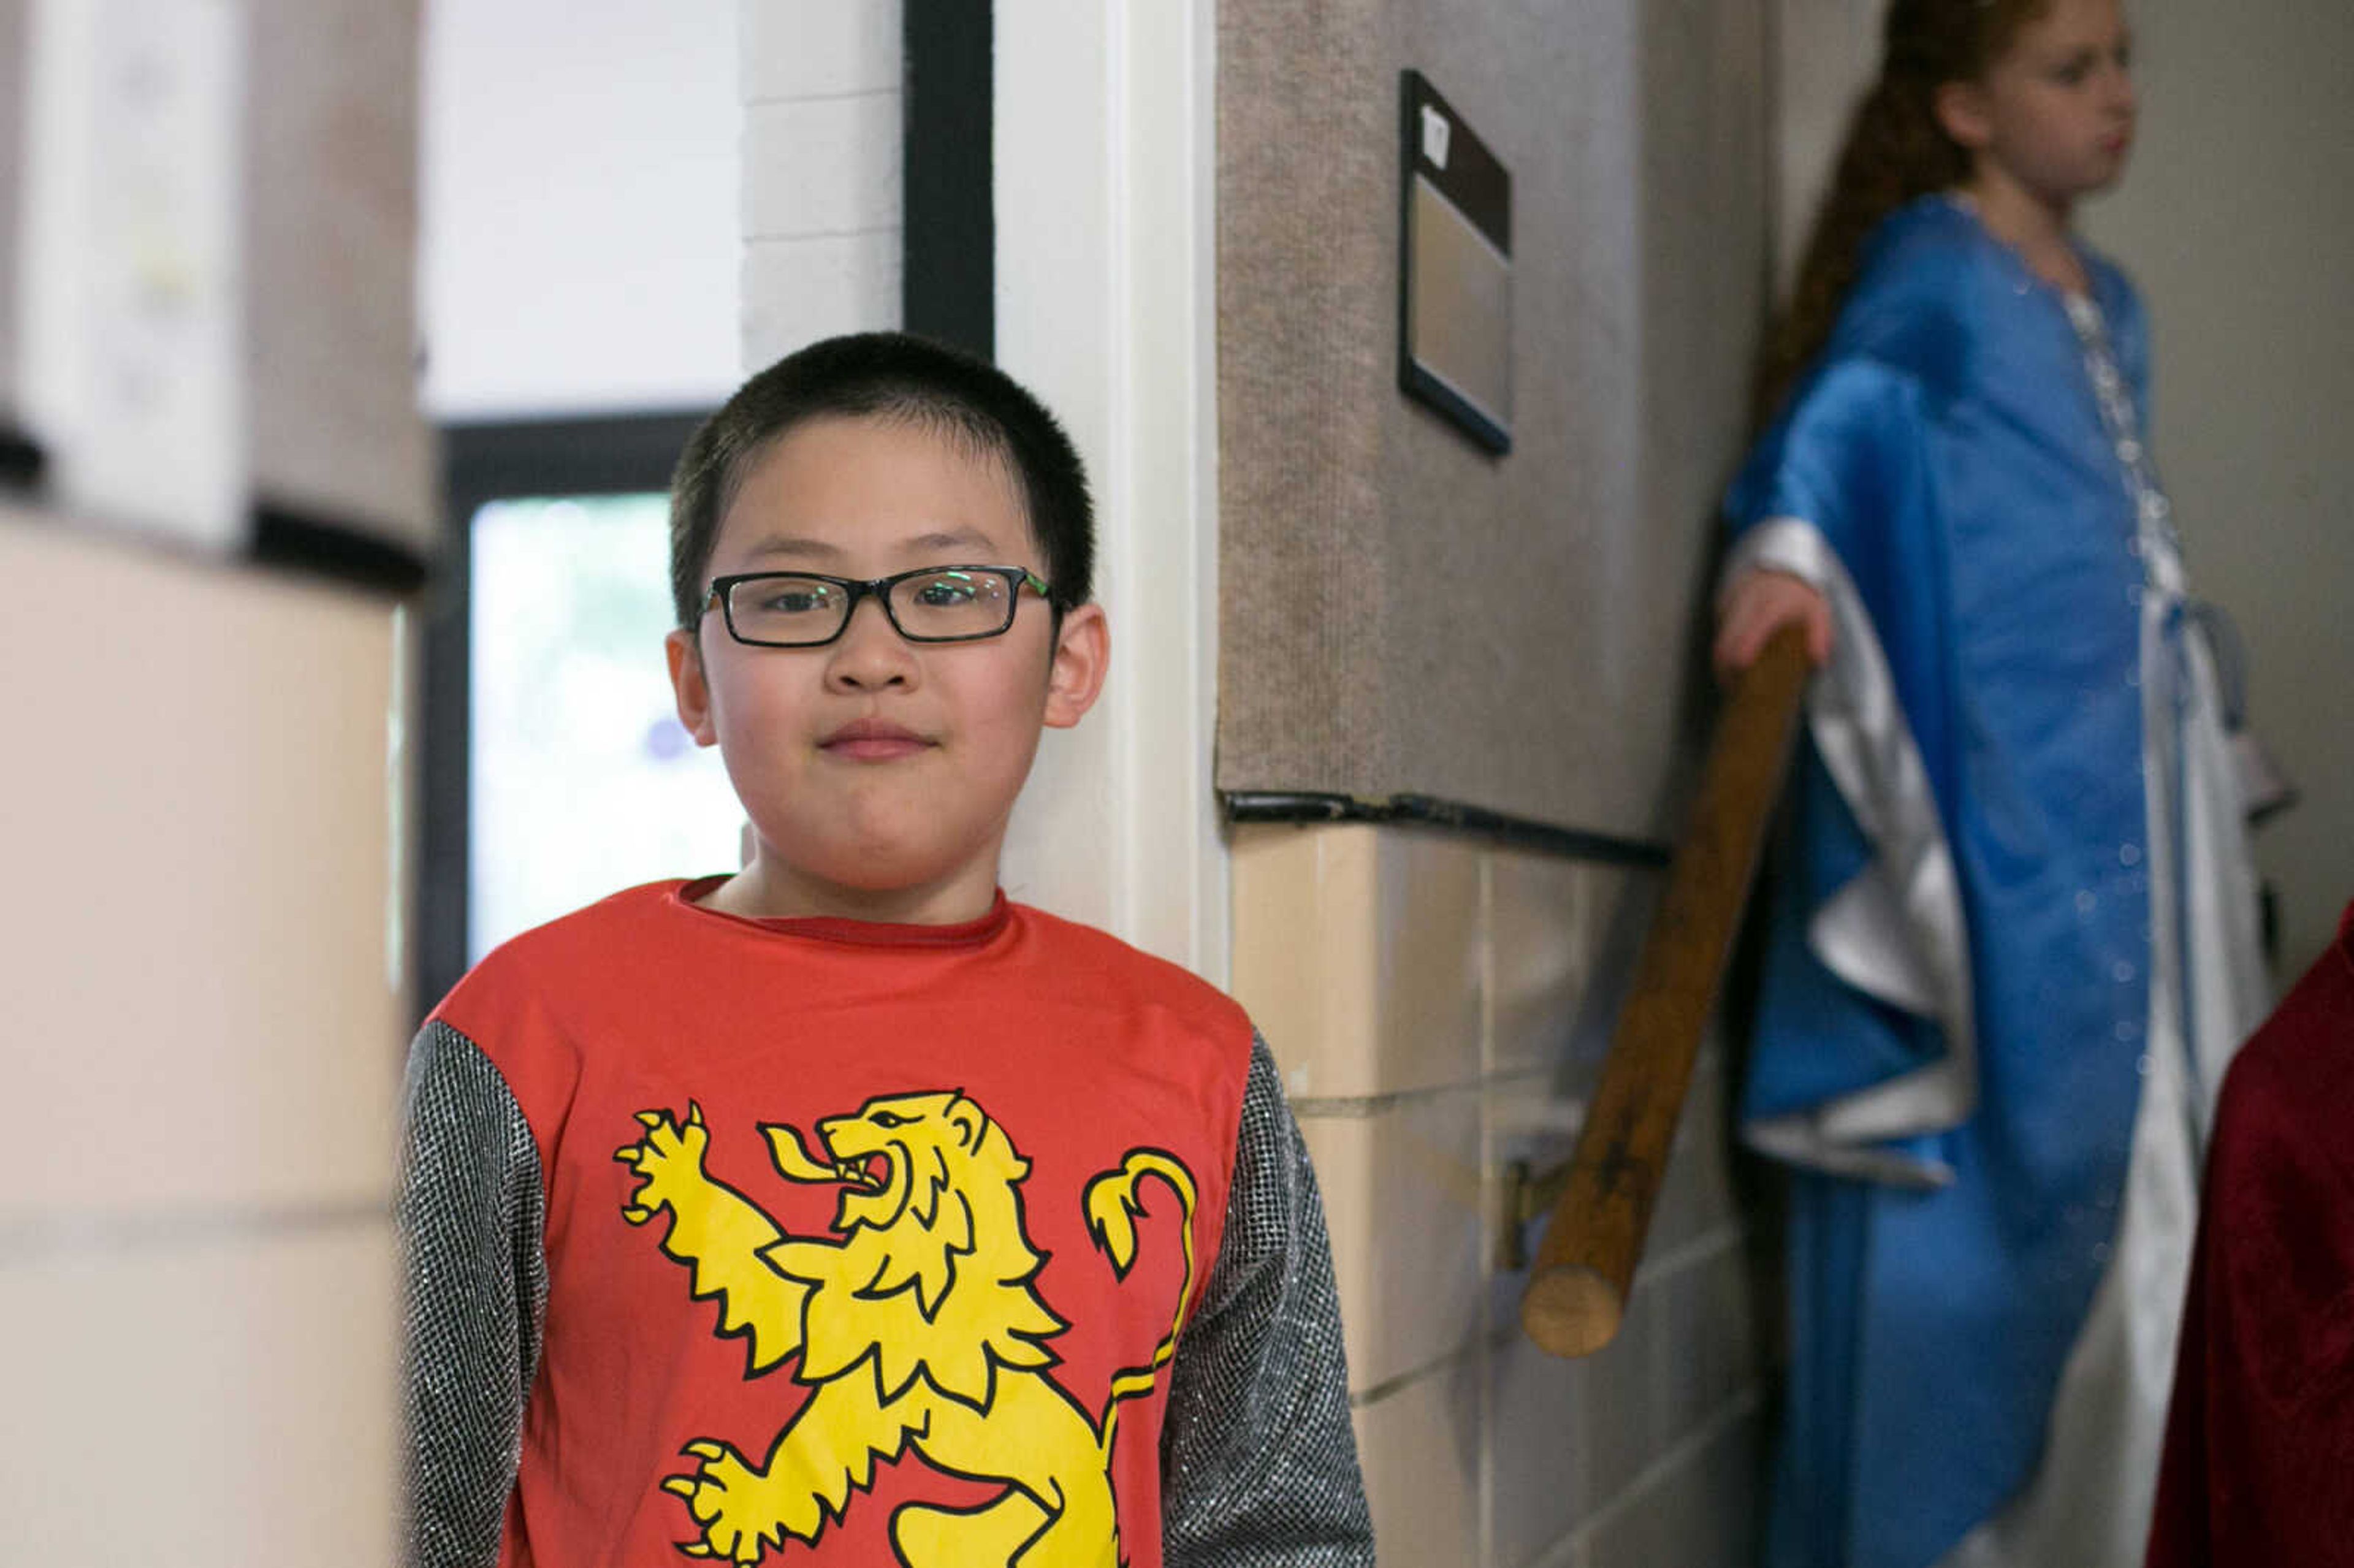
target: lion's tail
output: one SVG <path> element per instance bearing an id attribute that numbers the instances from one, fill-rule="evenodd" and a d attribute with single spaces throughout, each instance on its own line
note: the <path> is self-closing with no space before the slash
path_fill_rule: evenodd
<path id="1" fill-rule="evenodd" d="M 1141 1209 L 1140 1189 L 1145 1178 L 1157 1175 L 1181 1199 L 1184 1272 L 1172 1324 L 1148 1362 L 1115 1373 L 1100 1427 L 1102 1446 L 1108 1452 L 1115 1434 L 1119 1404 L 1150 1392 L 1158 1371 L 1171 1360 L 1192 1303 L 1196 1266 L 1193 1224 L 1198 1195 L 1190 1171 L 1175 1157 L 1154 1149 L 1131 1150 L 1119 1169 L 1096 1177 L 1082 1195 L 1089 1230 L 1100 1250 L 1111 1260 L 1117 1278 L 1126 1279 L 1139 1251 L 1135 1217 Z"/>

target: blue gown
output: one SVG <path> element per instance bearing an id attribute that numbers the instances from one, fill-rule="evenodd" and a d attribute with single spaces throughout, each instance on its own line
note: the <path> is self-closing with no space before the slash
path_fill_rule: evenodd
<path id="1" fill-rule="evenodd" d="M 2194 862 L 2177 842 L 2153 845 L 2146 677 L 2168 681 L 2165 730 L 2211 693 L 2190 670 L 2172 533 L 2137 440 L 2147 363 L 2145 316 L 2124 275 L 2089 254 L 2092 299 L 2071 305 L 1952 197 L 1916 201 L 1882 225 L 1829 345 L 1754 452 L 1727 500 L 1735 566 L 1776 565 L 1816 581 L 1832 600 L 1841 652 L 1809 691 L 1809 735 L 1794 783 L 1794 850 L 1776 885 L 1742 1119 L 1753 1143 L 1794 1165 L 1789 1241 L 1792 1364 L 1766 1550 L 1773 1568 L 1930 1568 L 2023 1492 L 2037 1468 L 2058 1389 L 2117 1240 L 2154 1020 L 2172 1046 L 2228 1009 L 2185 1000 L 2181 942 L 2153 923 L 2153 872 L 2170 907 Z"/>

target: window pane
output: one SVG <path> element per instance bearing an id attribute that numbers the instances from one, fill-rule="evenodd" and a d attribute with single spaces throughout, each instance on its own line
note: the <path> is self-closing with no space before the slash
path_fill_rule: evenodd
<path id="1" fill-rule="evenodd" d="M 666 498 L 657 494 L 508 500 L 483 506 L 472 523 L 469 961 L 514 934 L 624 887 L 662 877 L 729 871 L 737 865 L 742 816 L 716 751 L 696 747 L 676 720 L 662 640 L 675 620 L 668 602 Z"/>

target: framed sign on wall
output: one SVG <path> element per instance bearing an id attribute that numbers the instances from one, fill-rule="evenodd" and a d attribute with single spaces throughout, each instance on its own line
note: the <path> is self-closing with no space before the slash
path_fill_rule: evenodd
<path id="1" fill-rule="evenodd" d="M 1399 380 L 1403 391 L 1434 408 L 1485 450 L 1500 454 L 1511 450 L 1512 376 L 1511 178 L 1503 165 L 1419 72 L 1402 72 L 1402 144 Z"/>

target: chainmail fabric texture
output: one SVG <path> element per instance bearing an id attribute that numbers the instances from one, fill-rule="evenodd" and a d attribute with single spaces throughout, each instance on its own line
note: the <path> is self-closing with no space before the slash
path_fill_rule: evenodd
<path id="1" fill-rule="evenodd" d="M 1354 1568 L 1375 1561 L 1348 1404 L 1345 1357 L 1328 1236 L 1313 1171 L 1265 1041 L 1255 1039 L 1237 1138 L 1236 1162 L 1220 1251 L 1173 1363 L 1163 1443 L 1164 1551 L 1172 1568 Z"/>
<path id="2" fill-rule="evenodd" d="M 405 1249 L 404 1374 L 408 1519 L 402 1532 L 413 1568 L 482 1568 L 497 1561 L 504 1510 L 519 1463 L 523 1413 L 536 1368 L 548 1287 L 544 1252 L 546 1202 L 535 1140 L 504 1077 L 470 1039 L 445 1025 L 429 1022 L 412 1044 L 405 1086 L 403 1163 L 398 1214 Z"/>

